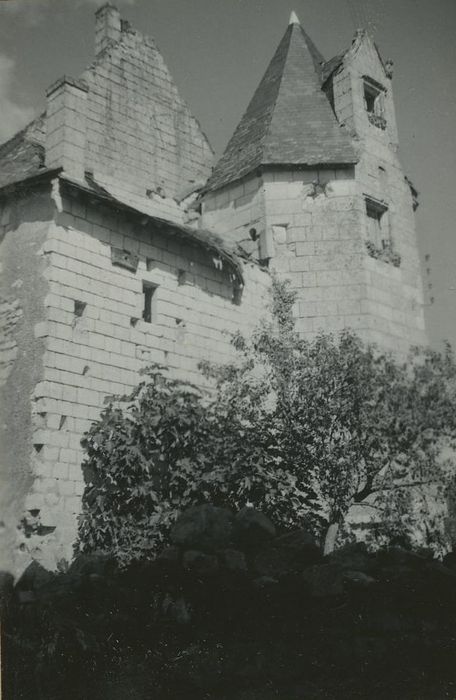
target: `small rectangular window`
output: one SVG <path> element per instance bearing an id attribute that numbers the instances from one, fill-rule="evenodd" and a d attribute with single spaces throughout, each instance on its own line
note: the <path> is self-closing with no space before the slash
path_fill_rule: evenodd
<path id="1" fill-rule="evenodd" d="M 156 317 L 156 294 L 157 286 L 143 281 L 143 309 L 142 316 L 143 320 L 147 323 L 151 323 L 155 321 Z"/>

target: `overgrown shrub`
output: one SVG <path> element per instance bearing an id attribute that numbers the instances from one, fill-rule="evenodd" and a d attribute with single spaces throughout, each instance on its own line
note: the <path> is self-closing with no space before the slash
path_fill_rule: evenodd
<path id="1" fill-rule="evenodd" d="M 222 368 L 206 363 L 201 369 L 215 384 L 214 394 L 205 394 L 192 385 L 170 378 L 163 367 L 151 367 L 132 395 L 112 401 L 86 436 L 85 489 L 78 547 L 84 551 L 99 550 L 113 554 L 119 561 L 153 557 L 179 512 L 190 505 L 206 502 L 238 509 L 251 504 L 273 518 L 282 529 L 304 525 L 320 537 L 329 552 L 341 531 L 347 529 L 354 506 L 365 509 L 376 526 L 370 530 L 380 540 L 404 535 L 421 544 L 443 547 L 444 494 L 450 479 L 448 468 L 456 435 L 456 367 L 450 347 L 442 354 L 429 350 L 414 349 L 404 363 L 368 344 L 347 330 L 337 338 L 323 333 L 311 341 L 302 340 L 295 331 L 292 313 L 294 295 L 283 283 L 273 283 L 272 322 L 260 324 L 249 340 L 239 335 L 232 340 L 238 352 L 237 362 Z"/>

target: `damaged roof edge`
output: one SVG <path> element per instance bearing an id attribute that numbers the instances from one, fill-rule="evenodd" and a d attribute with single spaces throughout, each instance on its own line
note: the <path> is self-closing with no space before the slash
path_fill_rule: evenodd
<path id="1" fill-rule="evenodd" d="M 182 238 L 192 244 L 202 248 L 219 258 L 227 264 L 235 274 L 236 281 L 240 286 L 244 286 L 244 278 L 242 266 L 239 258 L 235 252 L 228 249 L 220 237 L 216 234 L 210 231 L 202 229 L 195 229 L 149 214 L 121 201 L 102 188 L 95 189 L 81 182 L 68 177 L 60 168 L 49 170 L 45 170 L 39 173 L 8 184 L 0 188 L 0 200 L 17 192 L 26 191 L 37 185 L 51 180 L 57 177 L 63 186 L 77 190 L 89 196 L 116 208 L 148 222 L 159 224 L 169 232 Z"/>
<path id="2" fill-rule="evenodd" d="M 158 224 L 174 234 L 179 236 L 187 241 L 205 249 L 209 252 L 216 255 L 226 262 L 235 273 L 238 283 L 243 286 L 244 282 L 242 267 L 237 255 L 233 252 L 228 250 L 221 239 L 215 233 L 201 229 L 194 229 L 142 211 L 116 198 L 107 191 L 96 191 L 83 183 L 73 180 L 64 174 L 61 174 L 60 179 L 64 186 L 68 186 L 83 192 L 88 195 L 114 206 L 119 210 L 124 211 L 149 222 Z"/>

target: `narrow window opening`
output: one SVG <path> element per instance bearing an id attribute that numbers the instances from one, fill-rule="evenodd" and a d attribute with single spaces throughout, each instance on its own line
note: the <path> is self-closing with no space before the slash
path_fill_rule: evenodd
<path id="1" fill-rule="evenodd" d="M 379 92 L 374 88 L 372 88 L 369 84 L 365 83 L 364 86 L 364 96 L 365 102 L 367 113 L 376 114 L 377 100 L 379 96 Z"/>
<path id="2" fill-rule="evenodd" d="M 365 108 L 370 122 L 379 128 L 386 129 L 386 121 L 384 111 L 384 104 L 385 90 L 383 86 L 369 78 L 365 78 L 363 83 Z"/>
<path id="3" fill-rule="evenodd" d="M 236 281 L 235 281 L 233 285 L 232 303 L 236 305 L 240 305 L 242 300 L 243 285 Z"/>
<path id="4" fill-rule="evenodd" d="M 82 317 L 86 308 L 87 304 L 84 302 L 75 299 L 74 304 L 74 315 L 77 317 Z"/>
<path id="5" fill-rule="evenodd" d="M 151 323 L 155 321 L 156 313 L 156 294 L 157 286 L 151 284 L 143 281 L 143 311 L 142 316 L 143 320 L 147 323 Z"/>

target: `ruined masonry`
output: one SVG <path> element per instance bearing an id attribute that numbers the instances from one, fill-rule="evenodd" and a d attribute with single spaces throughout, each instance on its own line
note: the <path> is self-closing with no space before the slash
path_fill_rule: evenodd
<path id="1" fill-rule="evenodd" d="M 109 3 L 96 11 L 95 62 L 78 78 L 63 76 L 47 89 L 47 111 L 0 148 L 1 327 L 0 366 L 2 540 L 0 568 L 20 572 L 33 557 L 52 569 L 61 558 L 70 558 L 83 489 L 81 436 L 98 416 L 106 395 L 128 392 L 137 383 L 139 369 L 154 361 L 165 363 L 175 374 L 199 382 L 198 362 L 207 357 L 222 363 L 231 357 L 230 334 L 238 330 L 247 333 L 266 312 L 271 270 L 290 281 L 298 296 L 295 308 L 298 331 L 305 337 L 349 327 L 386 348 L 401 353 L 412 343 L 425 343 L 422 288 L 414 222 L 417 193 L 401 169 L 391 84 L 392 64 L 383 60 L 368 33 L 359 30 L 348 50 L 326 62 L 294 14 L 257 90 L 219 162 L 213 167 L 213 153 L 204 133 L 180 96 L 154 41 L 133 29 Z"/>

